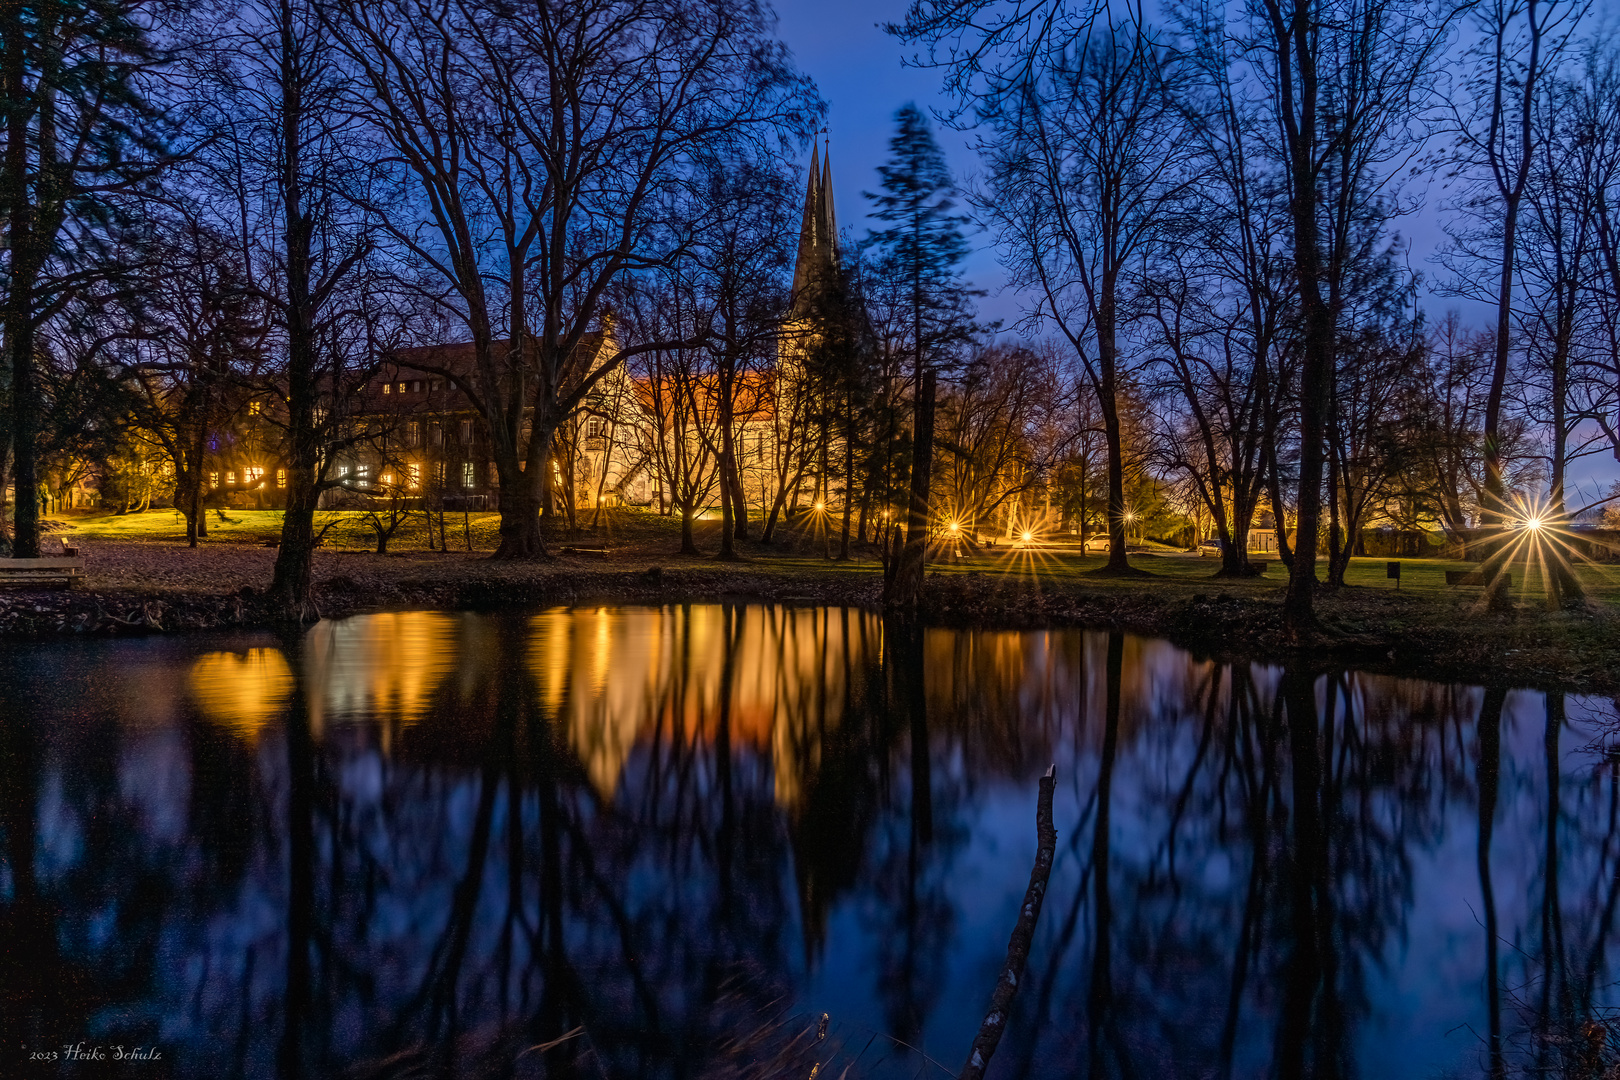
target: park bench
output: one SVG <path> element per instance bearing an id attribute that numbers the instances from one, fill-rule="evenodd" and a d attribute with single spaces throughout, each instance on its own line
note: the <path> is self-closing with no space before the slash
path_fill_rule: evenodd
<path id="1" fill-rule="evenodd" d="M 610 549 L 604 546 L 564 546 L 560 549 L 562 554 L 607 559 L 611 553 Z"/>
<path id="2" fill-rule="evenodd" d="M 52 557 L 28 559 L 0 559 L 0 588 L 71 588 L 74 582 L 84 580 L 85 558 L 74 555 L 67 557 Z"/>
<path id="3" fill-rule="evenodd" d="M 1472 586 L 1483 587 L 1489 584 L 1485 575 L 1482 571 L 1465 571 L 1449 570 L 1444 572 L 1447 586 Z M 1502 579 L 1502 587 L 1507 588 L 1512 586 L 1512 579 L 1510 574 L 1503 574 Z"/>

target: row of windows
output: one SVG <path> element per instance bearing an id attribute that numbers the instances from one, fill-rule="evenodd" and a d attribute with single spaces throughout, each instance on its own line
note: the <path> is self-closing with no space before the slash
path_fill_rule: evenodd
<path id="1" fill-rule="evenodd" d="M 243 485 L 257 484 L 264 476 L 265 470 L 259 467 L 248 467 L 241 471 Z M 277 469 L 274 480 L 276 488 L 286 488 L 287 473 L 285 469 Z M 236 486 L 238 474 L 235 470 L 225 471 L 225 482 L 227 486 Z M 220 486 L 220 473 L 215 471 L 209 473 L 209 486 L 214 487 Z"/>
<path id="2" fill-rule="evenodd" d="M 421 421 L 410 421 L 403 428 L 403 441 L 405 445 L 413 447 L 422 445 L 423 427 Z M 459 432 L 460 442 L 464 445 L 470 445 L 473 440 L 474 431 L 472 419 L 462 419 L 459 424 Z M 444 430 L 441 425 L 434 423 L 428 426 L 428 436 L 434 446 L 444 445 Z"/>
<path id="3" fill-rule="evenodd" d="M 414 490 L 421 486 L 422 466 L 418 463 L 408 463 L 404 478 L 407 487 Z M 461 486 L 469 489 L 476 486 L 476 465 L 469 461 L 461 463 Z M 363 488 L 370 487 L 370 465 L 361 464 L 354 467 L 352 476 L 354 486 Z M 444 484 L 446 477 L 446 466 L 444 462 L 435 462 L 433 468 L 434 481 L 438 484 Z M 383 472 L 379 478 L 383 487 L 393 487 L 396 482 L 396 475 L 390 472 Z M 347 483 L 351 476 L 350 465 L 338 466 L 338 478 Z"/>
<path id="4" fill-rule="evenodd" d="M 410 489 L 417 489 L 421 486 L 422 466 L 418 463 L 409 463 L 403 478 Z M 353 466 L 352 480 L 356 487 L 370 487 L 371 466 L 364 464 Z M 469 461 L 461 464 L 461 483 L 464 488 L 476 487 L 476 465 Z M 264 477 L 265 469 L 257 467 L 249 467 L 241 470 L 242 482 L 246 486 L 256 484 Z M 273 485 L 280 490 L 287 487 L 287 469 L 276 469 Z M 439 484 L 445 483 L 446 469 L 445 462 L 434 463 L 434 479 Z M 379 478 L 383 487 L 392 487 L 396 481 L 395 473 L 383 472 Z M 229 470 L 224 473 L 226 487 L 237 486 L 238 471 Z M 347 482 L 351 479 L 351 466 L 338 466 L 337 475 L 340 480 Z M 217 489 L 220 485 L 221 472 L 214 471 L 209 473 L 209 486 Z"/>
<path id="5" fill-rule="evenodd" d="M 425 380 L 417 379 L 392 382 L 383 382 L 382 387 L 382 393 L 386 395 L 412 393 L 435 392 L 440 389 L 440 380 L 436 379 Z"/>

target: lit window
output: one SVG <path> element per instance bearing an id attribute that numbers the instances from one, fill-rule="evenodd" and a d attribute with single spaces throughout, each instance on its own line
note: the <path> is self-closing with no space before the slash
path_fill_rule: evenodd
<path id="1" fill-rule="evenodd" d="M 387 395 L 392 392 L 392 383 L 384 383 L 382 388 L 383 394 Z"/>
<path id="2" fill-rule="evenodd" d="M 408 465 L 409 483 L 410 488 L 415 489 L 420 486 L 421 478 L 421 468 L 420 464 L 413 463 Z"/>
<path id="3" fill-rule="evenodd" d="M 278 469 L 276 472 L 276 488 L 285 488 L 287 484 L 287 471 L 284 469 Z"/>
<path id="4" fill-rule="evenodd" d="M 359 487 L 365 487 L 369 485 L 369 465 L 362 464 L 356 467 L 356 481 Z"/>
<path id="5" fill-rule="evenodd" d="M 439 424 L 435 423 L 431 425 L 431 440 L 433 445 L 438 446 L 443 444 L 443 429 Z"/>
<path id="6" fill-rule="evenodd" d="M 249 403 L 248 412 L 250 416 L 257 416 L 261 414 L 261 402 L 254 400 Z"/>
<path id="7" fill-rule="evenodd" d="M 408 424 L 407 429 L 407 444 L 411 446 L 415 446 L 419 444 L 420 438 L 420 423 L 413 421 Z"/>
<path id="8" fill-rule="evenodd" d="M 471 462 L 464 462 L 462 470 L 462 486 L 469 489 L 475 487 L 475 465 Z"/>
<path id="9" fill-rule="evenodd" d="M 219 473 L 215 471 L 209 473 L 209 485 L 212 487 L 219 487 Z"/>
<path id="10" fill-rule="evenodd" d="M 264 473 L 263 468 L 257 467 L 250 467 L 245 470 L 244 474 L 246 482 L 256 482 L 261 479 Z"/>
<path id="11" fill-rule="evenodd" d="M 445 483 L 446 473 L 446 467 L 443 461 L 434 463 L 434 479 L 436 483 L 441 484 Z"/>
<path id="12" fill-rule="evenodd" d="M 340 465 L 338 469 L 338 474 L 340 478 L 346 478 L 349 474 L 351 468 L 347 465 Z"/>
<path id="13" fill-rule="evenodd" d="M 236 481 L 236 475 L 235 471 L 226 471 L 226 485 L 229 486 L 235 485 Z"/>
<path id="14" fill-rule="evenodd" d="M 398 385 L 398 392 L 402 394 L 406 393 L 407 387 L 407 382 L 401 381 Z"/>

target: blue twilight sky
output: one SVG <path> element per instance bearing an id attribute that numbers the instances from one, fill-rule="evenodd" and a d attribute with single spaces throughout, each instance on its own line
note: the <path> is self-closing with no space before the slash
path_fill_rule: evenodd
<path id="1" fill-rule="evenodd" d="M 877 188 L 877 166 L 885 160 L 897 109 L 912 100 L 926 111 L 950 105 L 940 92 L 941 71 L 906 67 L 902 62 L 912 51 L 881 31 L 879 23 L 901 19 L 908 0 L 776 0 L 781 39 L 792 49 L 798 66 L 815 80 L 830 106 L 829 120 L 835 201 L 839 225 L 860 240 L 874 223 L 866 217 L 870 204 L 861 193 Z M 1448 193 L 1435 186 L 1423 192 L 1405 188 L 1405 197 L 1422 196 L 1422 209 L 1398 224 L 1411 243 L 1410 264 L 1431 287 L 1447 273 L 1431 259 L 1444 238 L 1439 219 Z M 1003 289 L 1004 278 L 985 233 L 969 235 L 977 249 L 965 265 L 972 284 L 989 292 L 979 303 L 981 316 L 1011 326 L 1021 315 L 1018 297 Z M 1571 471 L 1573 509 L 1620 479 L 1620 465 L 1606 452 L 1577 462 Z M 958 182 L 970 180 L 979 167 L 966 135 L 934 125 Z M 1423 303 L 1433 321 L 1450 308 L 1457 308 L 1466 320 L 1482 327 L 1494 319 L 1494 310 L 1459 298 L 1429 294 Z"/>
<path id="2" fill-rule="evenodd" d="M 861 192 L 877 190 L 877 167 L 886 160 L 898 108 L 913 101 L 926 111 L 949 104 L 939 92 L 941 72 L 907 67 L 901 62 L 910 51 L 880 30 L 879 23 L 902 18 L 907 0 L 777 0 L 781 39 L 792 49 L 799 68 L 814 78 L 830 106 L 829 121 L 836 211 L 840 227 L 859 241 L 876 224 L 866 217 L 870 204 Z M 984 234 L 970 236 L 977 249 L 966 265 L 972 283 L 991 292 L 980 304 L 984 317 L 1010 323 L 1019 316 L 1016 298 L 999 294 L 1002 275 Z M 935 132 L 959 181 L 969 177 L 978 166 L 964 135 L 935 125 Z"/>

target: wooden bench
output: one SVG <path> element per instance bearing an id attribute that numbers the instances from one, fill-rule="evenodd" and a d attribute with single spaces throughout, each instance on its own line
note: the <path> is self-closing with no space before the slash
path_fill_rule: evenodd
<path id="1" fill-rule="evenodd" d="M 0 588 L 70 588 L 75 581 L 82 581 L 84 577 L 85 560 L 82 556 L 26 559 L 0 559 Z"/>
<path id="2" fill-rule="evenodd" d="M 1465 571 L 1449 570 L 1444 572 L 1447 586 L 1472 586 L 1483 587 L 1489 584 L 1485 575 L 1482 571 Z M 1502 587 L 1509 588 L 1512 584 L 1511 574 L 1502 574 Z"/>
<path id="3" fill-rule="evenodd" d="M 606 547 L 563 546 L 560 550 L 562 554 L 593 557 L 605 559 L 610 556 L 611 550 Z"/>

